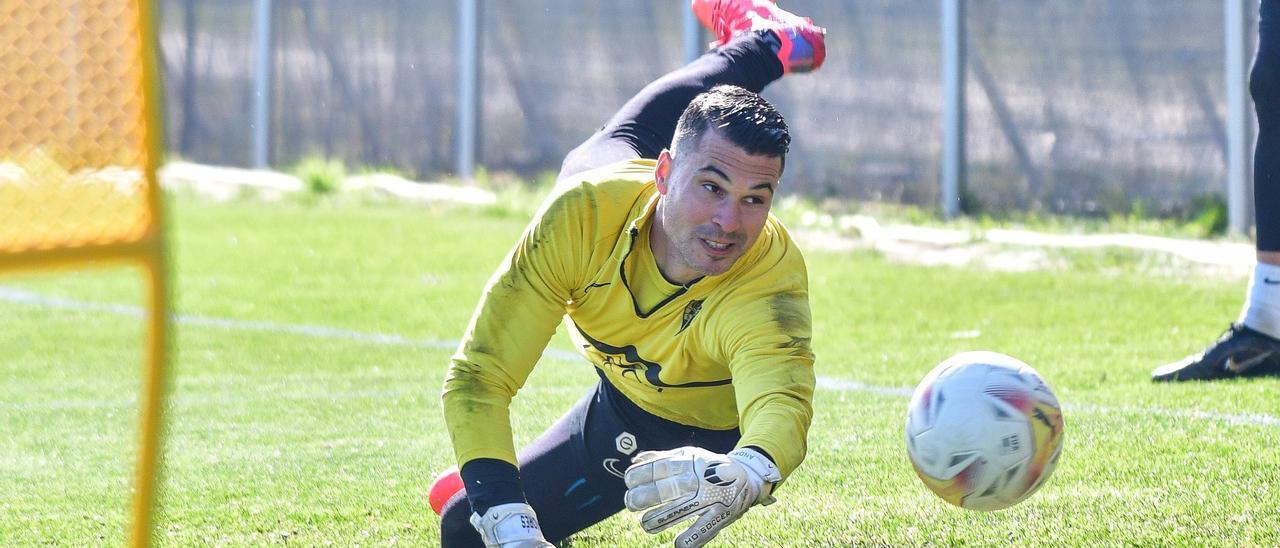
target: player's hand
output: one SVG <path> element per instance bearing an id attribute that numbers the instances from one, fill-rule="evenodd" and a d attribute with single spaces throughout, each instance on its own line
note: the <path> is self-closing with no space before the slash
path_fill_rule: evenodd
<path id="1" fill-rule="evenodd" d="M 727 455 L 715 453 L 696 447 L 684 447 L 675 450 L 641 452 L 626 471 L 624 480 L 628 488 L 624 499 L 628 510 L 637 511 L 649 509 L 641 518 L 642 526 L 647 533 L 660 532 L 692 516 L 698 516 L 694 524 L 676 537 L 675 545 L 682 548 L 702 546 L 716 536 L 723 528 L 736 520 L 755 504 L 770 504 L 775 501 L 770 495 L 774 484 L 782 480 L 777 466 L 761 453 L 749 448 L 736 449 Z"/>
<path id="2" fill-rule="evenodd" d="M 509 503 L 491 507 L 483 516 L 473 513 L 470 519 L 471 524 L 479 531 L 486 548 L 555 548 L 552 544 L 545 540 L 533 510 L 527 503 Z"/>

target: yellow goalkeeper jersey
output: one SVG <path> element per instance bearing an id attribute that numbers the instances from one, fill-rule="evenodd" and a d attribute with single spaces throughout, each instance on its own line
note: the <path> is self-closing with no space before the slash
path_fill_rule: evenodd
<path id="1" fill-rule="evenodd" d="M 773 457 L 785 477 L 804 459 L 815 384 L 806 267 L 800 252 L 780 222 L 771 214 L 755 244 L 725 273 L 700 279 L 685 286 L 671 286 L 658 271 L 646 239 L 657 201 L 653 160 L 632 160 L 585 172 L 558 185 L 488 283 L 446 377 L 443 395 L 444 412 L 459 465 L 480 457 L 516 463 L 509 414 L 509 403 L 536 363 L 559 323 L 563 322 L 579 351 L 623 394 L 649 413 L 682 424 L 714 430 L 741 429 L 740 446 L 757 446 Z M 665 298 L 635 298 L 640 287 L 673 289 Z"/>

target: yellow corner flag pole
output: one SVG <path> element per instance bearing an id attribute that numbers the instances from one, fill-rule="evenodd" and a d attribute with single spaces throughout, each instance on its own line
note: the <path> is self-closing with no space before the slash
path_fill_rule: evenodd
<path id="1" fill-rule="evenodd" d="M 157 58 L 158 44 L 152 0 L 138 0 L 140 54 L 143 73 L 142 83 L 144 102 L 146 160 L 144 172 L 148 182 L 148 204 L 153 216 L 148 242 L 151 248 L 146 261 L 150 299 L 150 312 L 148 320 L 149 346 L 140 406 L 140 444 L 134 500 L 134 522 L 131 540 L 134 547 L 151 546 L 153 530 L 153 513 L 159 473 L 163 430 L 162 416 L 167 388 L 167 351 L 169 344 L 169 287 L 160 190 L 155 173 L 162 156 L 163 127 L 160 111 L 161 97 Z"/>

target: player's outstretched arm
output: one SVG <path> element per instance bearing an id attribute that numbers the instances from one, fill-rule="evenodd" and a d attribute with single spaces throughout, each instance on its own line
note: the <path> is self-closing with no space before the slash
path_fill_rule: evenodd
<path id="1" fill-rule="evenodd" d="M 489 547 L 517 548 L 547 546 L 533 511 L 525 502 L 517 465 L 510 414 L 511 401 L 523 385 L 565 313 L 573 288 L 580 287 L 589 248 L 594 239 L 586 232 L 586 204 L 595 202 L 568 189 L 550 197 L 486 285 L 458 351 L 452 356 L 442 392 L 442 409 L 470 507 L 481 515 L 464 515 L 465 510 L 445 511 L 453 532 L 460 529 L 472 544 L 474 540 L 463 521 L 470 521 Z"/>
<path id="2" fill-rule="evenodd" d="M 779 470 L 767 456 L 751 448 L 739 448 L 725 455 L 694 447 L 685 447 L 674 450 L 644 452 L 639 454 L 625 473 L 626 492 L 625 503 L 628 509 L 634 511 L 647 510 L 641 518 L 642 527 L 649 533 L 657 533 L 691 517 L 697 520 L 674 540 L 677 547 L 697 547 L 706 544 L 725 527 L 739 518 L 751 507 L 757 504 L 770 505 L 774 500 L 771 494 L 774 485 L 782 480 Z"/>
<path id="3" fill-rule="evenodd" d="M 510 404 L 517 391 L 523 386 L 566 312 L 566 303 L 572 296 L 572 289 L 583 285 L 581 281 L 593 235 L 587 232 L 590 197 L 580 192 L 565 191 L 550 197 L 487 283 L 457 352 L 451 358 L 442 393 L 443 412 L 460 469 L 474 459 L 496 459 L 516 465 L 516 457 L 510 420 Z"/>

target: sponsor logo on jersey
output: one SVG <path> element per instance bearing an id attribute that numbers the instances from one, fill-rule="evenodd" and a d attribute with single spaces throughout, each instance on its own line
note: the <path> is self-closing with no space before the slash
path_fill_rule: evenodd
<path id="1" fill-rule="evenodd" d="M 636 450 L 637 446 L 636 438 L 633 434 L 624 431 L 615 438 L 615 446 L 618 451 L 626 455 L 631 455 Z"/>
<path id="2" fill-rule="evenodd" d="M 733 380 L 725 379 L 706 381 L 694 381 L 671 384 L 661 379 L 662 364 L 643 359 L 633 345 L 614 346 L 598 340 L 588 334 L 575 324 L 574 326 L 595 351 L 600 354 L 600 365 L 605 368 L 618 370 L 622 377 L 632 379 L 655 388 L 660 391 L 670 388 L 689 388 L 730 385 Z"/>

